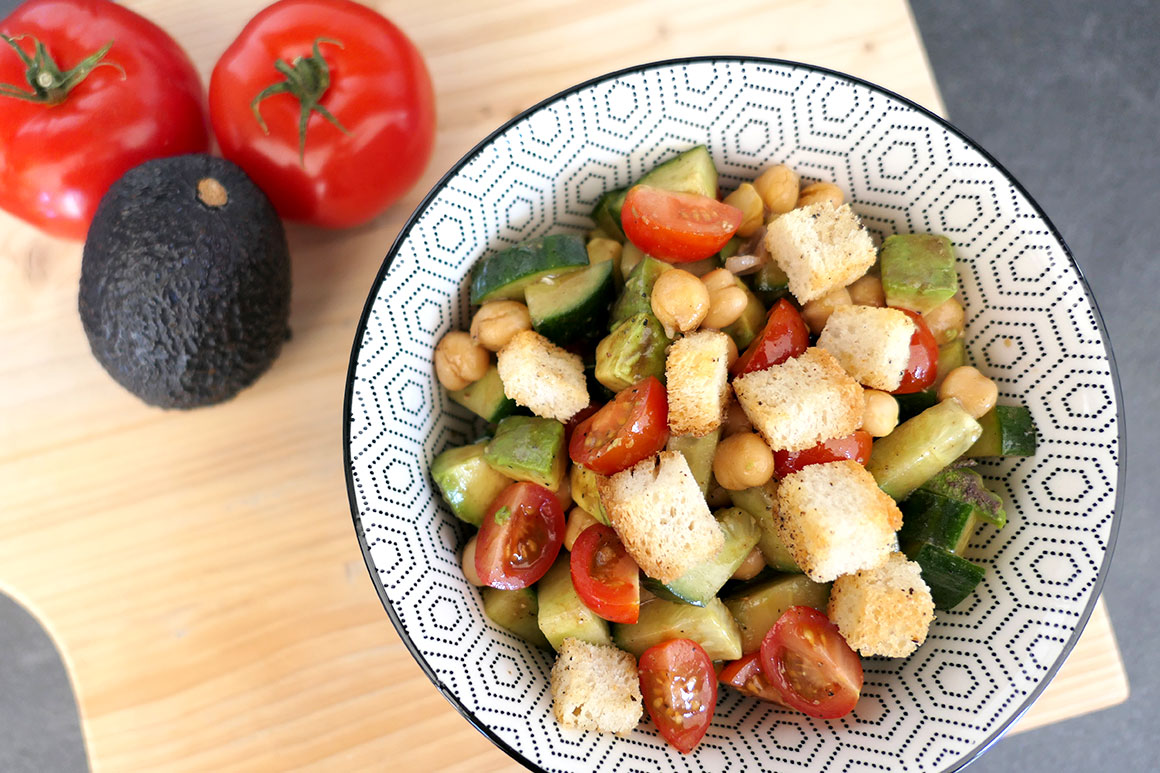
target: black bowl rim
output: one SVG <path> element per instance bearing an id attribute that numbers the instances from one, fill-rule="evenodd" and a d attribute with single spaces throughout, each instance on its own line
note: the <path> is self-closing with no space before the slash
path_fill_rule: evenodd
<path id="1" fill-rule="evenodd" d="M 740 55 L 703 55 L 660 60 L 628 67 L 592 78 L 563 90 L 522 111 L 493 131 L 458 160 L 432 187 L 408 218 L 386 255 L 370 290 L 357 326 L 349 362 L 343 405 L 343 456 L 349 503 L 355 531 L 367 569 L 383 606 L 402 641 L 421 669 L 449 703 L 473 726 L 513 759 L 532 771 L 547 773 L 503 740 L 473 714 L 439 678 L 414 643 L 401 619 L 395 612 L 371 558 L 368 544 L 361 528 L 352 469 L 350 438 L 350 419 L 358 357 L 370 312 L 383 280 L 403 241 L 434 198 L 452 178 L 484 148 L 515 124 L 554 102 L 599 83 L 633 73 L 694 63 L 713 62 L 756 62 L 820 73 L 871 89 L 904 104 L 931 119 L 977 151 L 1023 195 L 1063 249 L 1078 277 L 1095 319 L 1107 357 L 1116 400 L 1118 468 L 1116 497 L 1106 551 L 1088 600 L 1074 630 L 1054 663 L 1016 712 L 974 749 L 944 769 L 943 773 L 963 770 L 996 743 L 1034 703 L 1050 683 L 1078 641 L 1098 600 L 1112 560 L 1122 513 L 1126 475 L 1126 431 L 1121 384 L 1107 329 L 1088 281 L 1062 235 L 1038 203 L 1017 179 L 987 150 L 947 120 L 923 106 L 893 91 L 861 78 L 821 66 L 782 59 Z"/>

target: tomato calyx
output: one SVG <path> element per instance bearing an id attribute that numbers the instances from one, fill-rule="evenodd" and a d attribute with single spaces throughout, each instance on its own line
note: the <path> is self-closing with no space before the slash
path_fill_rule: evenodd
<path id="1" fill-rule="evenodd" d="M 319 102 L 330 85 L 330 67 L 318 48 L 321 42 L 345 48 L 339 40 L 322 37 L 314 39 L 311 56 L 297 56 L 290 64 L 280 58 L 275 61 L 274 68 L 285 77 L 284 81 L 273 83 L 258 93 L 252 101 L 250 107 L 263 132 L 268 135 L 269 129 L 261 114 L 259 105 L 265 99 L 278 93 L 289 93 L 299 101 L 301 107 L 298 130 L 300 163 L 304 164 L 304 159 L 307 125 L 312 112 L 316 112 L 345 134 L 350 135 L 349 130 Z"/>
<path id="2" fill-rule="evenodd" d="M 103 60 L 115 42 L 110 41 L 69 70 L 62 71 L 48 52 L 43 42 L 31 35 L 17 35 L 10 37 L 0 33 L 0 38 L 14 50 L 26 66 L 25 78 L 33 90 L 29 92 L 10 84 L 0 83 L 0 95 L 46 105 L 55 105 L 64 101 L 71 90 L 84 81 L 93 70 L 102 66 L 112 67 L 120 71 L 123 80 L 127 77 L 124 68 L 115 62 Z M 34 53 L 31 57 L 17 42 L 26 38 L 34 43 Z"/>

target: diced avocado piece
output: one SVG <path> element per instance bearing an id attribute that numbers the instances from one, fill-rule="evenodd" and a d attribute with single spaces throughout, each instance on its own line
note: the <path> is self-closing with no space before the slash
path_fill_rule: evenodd
<path id="1" fill-rule="evenodd" d="M 535 646 L 548 649 L 551 645 L 538 626 L 538 614 L 539 606 L 536 592 L 531 588 L 512 590 L 483 587 L 482 594 L 485 614 L 496 624 L 508 630 Z"/>
<path id="2" fill-rule="evenodd" d="M 469 524 L 478 527 L 495 497 L 514 480 L 490 467 L 483 459 L 486 443 L 477 443 L 472 445 L 449 449 L 436 456 L 431 464 L 431 474 L 445 501 L 455 516 Z"/>
<path id="3" fill-rule="evenodd" d="M 736 491 L 729 491 L 729 497 L 734 505 L 743 509 L 754 517 L 761 531 L 758 547 L 770 567 L 780 572 L 801 573 L 800 569 L 778 534 L 775 515 L 776 501 L 776 482 L 770 481 L 762 486 Z"/>
<path id="4" fill-rule="evenodd" d="M 737 285 L 745 291 L 747 298 L 747 304 L 739 318 L 732 324 L 721 330 L 727 334 L 734 340 L 739 352 L 743 352 L 766 325 L 767 313 L 765 307 L 755 294 L 740 280 L 735 278 Z"/>
<path id="5" fill-rule="evenodd" d="M 982 434 L 974 445 L 966 451 L 965 455 L 969 457 L 1008 456 L 1034 456 L 1037 446 L 1037 434 L 1029 409 L 1024 406 L 995 406 L 992 410 L 980 418 L 979 422 L 982 427 Z"/>
<path id="6" fill-rule="evenodd" d="M 890 434 L 875 441 L 867 467 L 875 478 L 880 488 L 897 501 L 901 501 L 913 491 L 955 460 L 977 440 L 982 431 L 980 425 L 962 407 L 958 400 L 943 401 L 901 424 Z"/>
<path id="7" fill-rule="evenodd" d="M 964 551 L 978 523 L 972 505 L 919 488 L 900 504 L 904 522 L 898 533 L 899 542 L 904 552 L 915 549 L 923 543 L 929 543 L 958 554 Z"/>
<path id="8" fill-rule="evenodd" d="M 563 346 L 579 339 L 590 338 L 598 334 L 607 315 L 614 293 L 613 271 L 615 267 L 612 261 L 604 261 L 562 276 L 546 278 L 527 286 L 525 290 L 526 304 L 534 330 L 558 345 Z"/>
<path id="9" fill-rule="evenodd" d="M 565 638 L 575 638 L 593 644 L 612 644 L 608 623 L 585 605 L 575 590 L 571 579 L 569 554 L 561 551 L 560 556 L 537 585 L 539 606 L 538 617 L 538 627 L 554 650 L 558 651 Z"/>
<path id="10" fill-rule="evenodd" d="M 758 271 L 751 275 L 752 287 L 755 294 L 764 305 L 769 306 L 788 294 L 788 277 L 773 259 L 768 259 Z"/>
<path id="11" fill-rule="evenodd" d="M 733 660 L 742 657 L 741 633 L 733 617 L 720 599 L 714 598 L 702 607 L 653 598 L 641 603 L 638 622 L 634 624 L 613 624 L 611 637 L 617 646 L 639 658 L 650 647 L 675 638 L 688 638 L 700 644 L 711 660 Z"/>
<path id="12" fill-rule="evenodd" d="M 974 470 L 960 466 L 953 466 L 944 470 L 923 484 L 920 489 L 928 491 L 969 505 L 975 517 L 1001 529 L 1006 523 L 1007 517 L 1000 497 L 987 488 L 981 476 Z"/>
<path id="13" fill-rule="evenodd" d="M 579 464 L 572 464 L 570 474 L 571 494 L 575 504 L 587 512 L 603 524 L 608 525 L 608 518 L 601 501 L 598 488 L 599 482 L 603 476 L 586 468 Z"/>
<path id="14" fill-rule="evenodd" d="M 936 609 L 945 610 L 952 609 L 964 600 L 975 588 L 985 575 L 984 568 L 946 550 L 924 542 L 909 557 L 919 564 L 923 579 L 929 587 Z"/>
<path id="15" fill-rule="evenodd" d="M 951 370 L 968 364 L 968 357 L 963 339 L 960 338 L 939 347 L 936 379 L 932 388 L 936 390 Z"/>
<path id="16" fill-rule="evenodd" d="M 720 435 L 720 427 L 701 437 L 690 435 L 671 435 L 667 443 L 666 450 L 673 451 L 679 451 L 684 457 L 703 494 L 707 494 L 712 475 L 712 465 Z"/>
<path id="17" fill-rule="evenodd" d="M 765 635 L 787 609 L 793 606 L 809 606 L 825 613 L 830 593 L 831 583 L 817 583 L 802 574 L 791 574 L 781 576 L 745 589 L 742 593 L 724 600 L 726 606 L 737 622 L 740 632 L 743 653 L 747 654 L 758 650 Z"/>
<path id="18" fill-rule="evenodd" d="M 634 271 L 646 257 L 645 253 L 629 241 L 625 241 L 623 246 L 620 266 L 621 270 L 621 275 L 625 283 Z M 665 266 L 670 265 L 666 263 Z"/>
<path id="19" fill-rule="evenodd" d="M 623 242 L 625 238 L 621 225 L 620 212 L 628 190 L 626 187 L 606 192 L 598 201 L 592 213 L 592 218 L 597 227 L 602 230 L 611 237 Z"/>
<path id="20" fill-rule="evenodd" d="M 567 460 L 567 451 L 563 447 L 564 425 L 553 419 L 523 416 L 510 416 L 499 422 L 494 436 L 485 448 L 483 458 L 492 468 L 516 480 L 532 482 L 554 491 L 561 486 Z"/>
<path id="21" fill-rule="evenodd" d="M 713 161 L 705 146 L 700 145 L 683 152 L 655 167 L 636 183 L 673 192 L 697 194 L 716 199 L 718 184 L 718 174 Z"/>
<path id="22" fill-rule="evenodd" d="M 495 423 L 512 414 L 517 408 L 516 402 L 506 396 L 497 366 L 493 363 L 482 378 L 470 384 L 461 390 L 451 391 L 448 394 L 452 401 L 467 408 L 489 423 Z"/>
<path id="23" fill-rule="evenodd" d="M 599 343 L 596 350 L 595 379 L 614 393 L 629 387 L 648 376 L 655 376 L 663 382 L 665 377 L 666 349 L 670 342 L 660 322 L 650 313 L 640 313 L 624 321 Z"/>
<path id="24" fill-rule="evenodd" d="M 554 234 L 529 240 L 486 256 L 478 262 L 472 274 L 470 299 L 472 304 L 481 304 L 488 301 L 504 299 L 523 300 L 525 287 L 549 275 L 557 275 L 580 269 L 588 265 L 588 256 L 583 237 L 576 234 Z"/>
<path id="25" fill-rule="evenodd" d="M 724 536 L 723 546 L 713 557 L 694 566 L 677 579 L 667 584 L 645 577 L 642 583 L 660 598 L 703 607 L 713 599 L 757 544 L 760 536 L 760 530 L 752 516 L 740 508 L 735 507 L 719 511 L 715 516 Z"/>
<path id="26" fill-rule="evenodd" d="M 651 294 L 655 283 L 660 274 L 672 268 L 669 264 L 650 257 L 646 256 L 634 267 L 626 280 L 621 294 L 612 307 L 609 329 L 613 330 L 622 322 L 638 314 L 645 313 L 651 314 Z"/>
<path id="27" fill-rule="evenodd" d="M 957 275 L 955 271 L 955 258 L 950 240 L 944 236 L 928 234 L 902 234 L 889 236 L 882 244 L 880 255 L 881 278 L 888 306 L 906 308 L 921 313 L 927 312 L 953 296 L 957 290 Z"/>
<path id="28" fill-rule="evenodd" d="M 939 403 L 936 388 L 932 387 L 927 389 L 911 393 L 894 395 L 899 407 L 899 423 L 905 422 Z"/>

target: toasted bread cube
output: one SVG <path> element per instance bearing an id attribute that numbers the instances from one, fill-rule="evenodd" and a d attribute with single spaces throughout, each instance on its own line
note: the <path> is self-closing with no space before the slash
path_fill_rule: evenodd
<path id="1" fill-rule="evenodd" d="M 674 435 L 704 436 L 719 427 L 723 419 L 728 391 L 728 367 L 729 335 L 714 331 L 700 331 L 681 338 L 671 345 L 667 354 L 665 367 L 667 386 L 669 430 Z"/>
<path id="2" fill-rule="evenodd" d="M 864 656 L 907 657 L 925 641 L 929 627 L 934 618 L 934 604 L 929 588 L 922 578 L 919 565 L 894 551 L 880 567 L 842 576 L 834 582 L 828 604 L 828 615 L 851 647 Z"/>
<path id="3" fill-rule="evenodd" d="M 568 728 L 625 734 L 633 730 L 641 719 L 643 706 L 636 660 L 632 655 L 611 645 L 592 644 L 573 638 L 565 638 L 551 672 L 550 688 L 553 699 L 553 711 L 558 723 Z"/>
<path id="4" fill-rule="evenodd" d="M 581 357 L 554 345 L 546 338 L 531 330 L 525 330 L 516 334 L 497 354 L 497 368 L 507 397 L 528 408 L 537 416 L 565 422 L 589 404 L 587 386 Z"/>
<path id="5" fill-rule="evenodd" d="M 850 284 L 862 276 L 875 262 L 877 254 L 870 236 L 848 204 L 837 207 L 827 201 L 792 210 L 767 224 L 766 245 L 771 257 L 787 275 L 790 292 L 803 304 Z"/>
<path id="6" fill-rule="evenodd" d="M 723 545 L 724 537 L 683 455 L 679 452 L 666 451 L 599 482 L 602 503 L 612 527 L 616 530 L 629 554 L 648 576 L 665 583 L 675 580 L 695 565 L 715 555 Z"/>
<path id="7" fill-rule="evenodd" d="M 861 465 L 849 459 L 836 462 L 810 465 L 783 478 L 777 489 L 776 523 L 778 534 L 803 572 L 816 582 L 830 582 L 840 576 L 880 566 L 897 547 L 896 531 L 901 527 L 902 515 L 895 502 L 877 486 L 874 477 Z"/>
<path id="8" fill-rule="evenodd" d="M 751 372 L 734 380 L 733 389 L 742 408 L 752 424 L 774 450 L 803 450 L 825 440 L 849 435 L 860 426 L 864 407 L 862 389 L 829 352 L 812 346 L 801 355 L 763 370 Z"/>
<path id="9" fill-rule="evenodd" d="M 910 340 L 916 328 L 915 323 L 903 312 L 896 309 L 852 305 L 836 308 L 829 318 L 818 340 L 817 346 L 830 352 L 853 378 L 865 386 L 888 392 L 898 389 L 910 360 Z"/>

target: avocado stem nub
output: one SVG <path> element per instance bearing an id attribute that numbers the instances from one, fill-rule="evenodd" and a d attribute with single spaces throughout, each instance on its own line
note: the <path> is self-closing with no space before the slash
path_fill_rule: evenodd
<path id="1" fill-rule="evenodd" d="M 197 186 L 198 197 L 201 202 L 210 207 L 218 208 L 225 205 L 228 201 L 228 194 L 224 186 L 216 179 L 212 177 L 208 177 L 200 179 Z"/>

